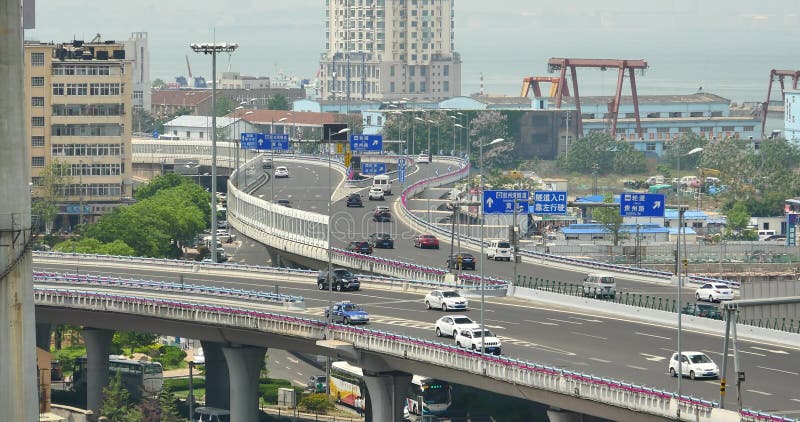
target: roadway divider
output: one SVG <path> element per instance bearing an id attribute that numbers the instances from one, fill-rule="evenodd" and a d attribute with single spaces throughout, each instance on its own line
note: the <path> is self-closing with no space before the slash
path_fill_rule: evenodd
<path id="1" fill-rule="evenodd" d="M 587 400 L 598 404 L 673 420 L 708 422 L 725 421 L 771 421 L 786 420 L 777 416 L 747 409 L 738 412 L 720 409 L 717 403 L 692 396 L 680 395 L 666 391 L 506 357 L 486 354 L 432 341 L 353 326 L 326 323 L 322 321 L 272 313 L 235 306 L 223 306 L 172 300 L 165 291 L 165 298 L 143 297 L 80 291 L 63 288 L 48 288 L 34 287 L 34 302 L 39 306 L 117 313 L 125 313 L 183 323 L 210 324 L 219 329 L 254 330 L 306 341 L 312 346 L 319 340 L 338 340 L 352 345 L 356 350 L 401 358 L 400 361 L 410 361 L 471 374 L 485 380 L 486 385 L 509 385 L 516 389 L 529 389 L 524 395 L 544 390 L 555 393 L 568 400 Z"/>

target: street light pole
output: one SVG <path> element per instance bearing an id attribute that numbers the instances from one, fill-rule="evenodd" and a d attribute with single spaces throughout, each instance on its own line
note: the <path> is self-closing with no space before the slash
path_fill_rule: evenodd
<path id="1" fill-rule="evenodd" d="M 234 43 L 194 43 L 190 45 L 191 49 L 196 53 L 211 54 L 212 58 L 212 128 L 211 135 L 212 143 L 212 157 L 211 168 L 212 172 L 211 191 L 211 236 L 212 245 L 210 248 L 212 262 L 217 262 L 217 200 L 216 196 L 217 190 L 217 162 L 216 140 L 217 136 L 216 115 L 216 56 L 218 52 L 226 52 L 231 53 L 238 48 L 238 44 Z"/>
<path id="2" fill-rule="evenodd" d="M 483 144 L 481 141 L 479 151 L 480 173 L 480 184 L 479 188 L 480 190 L 481 204 L 478 210 L 480 214 L 480 264 L 480 280 L 481 302 L 480 316 L 481 334 L 481 353 L 485 353 L 485 329 L 484 314 L 485 292 L 484 265 L 484 225 L 485 215 L 482 210 L 484 205 L 485 198 L 483 186 L 484 186 L 483 175 Z M 488 143 L 487 147 L 503 141 L 503 138 L 497 138 Z"/>
<path id="3" fill-rule="evenodd" d="M 271 154 L 273 169 L 273 174 L 271 178 L 271 198 L 270 202 L 274 202 L 274 190 L 275 180 L 274 173 L 275 175 L 274 167 L 275 169 L 274 156 L 274 150 L 275 152 L 274 143 L 271 146 Z M 274 134 L 274 121 L 272 121 L 270 129 L 270 135 Z M 278 124 L 287 120 L 287 118 L 285 117 L 278 120 Z"/>
<path id="4" fill-rule="evenodd" d="M 455 123 L 453 133 L 454 137 L 453 146 L 453 150 L 451 155 L 456 156 L 457 136 L 458 131 L 456 130 L 457 128 L 462 129 L 465 127 L 458 123 Z"/>

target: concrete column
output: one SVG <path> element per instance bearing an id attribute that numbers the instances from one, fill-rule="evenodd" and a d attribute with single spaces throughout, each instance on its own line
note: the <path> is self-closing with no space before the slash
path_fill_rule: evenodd
<path id="1" fill-rule="evenodd" d="M 276 249 L 269 247 L 267 249 L 270 260 L 270 265 L 274 267 L 276 267 L 280 266 L 280 256 L 278 253 Z"/>
<path id="2" fill-rule="evenodd" d="M 99 416 L 99 412 L 102 402 L 102 390 L 108 385 L 109 379 L 109 357 L 113 332 L 109 330 L 89 328 L 84 328 L 82 334 L 85 343 L 87 355 L 87 366 L 86 370 L 87 384 L 87 408 L 95 413 L 95 420 Z"/>
<path id="3" fill-rule="evenodd" d="M 49 352 L 50 351 L 51 337 L 51 325 L 44 323 L 36 323 L 36 347 L 37 347 Z"/>
<path id="4" fill-rule="evenodd" d="M 258 422 L 258 399 L 259 391 L 258 386 L 260 369 L 266 352 L 266 348 L 243 346 L 224 347 L 223 350 L 230 374 L 230 400 L 231 404 L 230 411 L 231 420 L 239 422 Z"/>
<path id="5" fill-rule="evenodd" d="M 228 368 L 223 351 L 223 344 L 209 341 L 201 341 L 202 346 L 205 358 L 205 376 L 206 394 L 205 401 L 207 406 L 225 409 L 230 409 L 230 380 Z"/>
<path id="6" fill-rule="evenodd" d="M 379 373 L 370 373 L 365 371 L 364 378 L 367 389 L 366 406 L 366 422 L 399 422 L 403 421 L 403 413 L 405 392 L 409 390 L 412 378 L 411 374 L 396 371 Z"/>
<path id="7" fill-rule="evenodd" d="M 21 5 L 19 0 L 0 1 L 0 117 L 0 199 L 0 265 L 0 351 L 0 387 L 0 412 L 3 420 L 27 422 L 39 421 L 36 384 L 37 374 L 35 344 L 35 319 L 31 262 L 31 252 L 25 245 L 31 241 L 30 183 L 29 168 L 30 158 L 26 157 L 29 139 L 25 133 L 25 120 L 24 81 L 25 75 L 23 63 L 23 33 L 21 25 Z"/>

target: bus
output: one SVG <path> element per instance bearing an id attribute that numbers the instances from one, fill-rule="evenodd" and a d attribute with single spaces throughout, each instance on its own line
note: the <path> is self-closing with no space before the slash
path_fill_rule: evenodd
<path id="1" fill-rule="evenodd" d="M 134 400 L 138 400 L 144 397 L 153 397 L 160 393 L 163 387 L 163 369 L 161 363 L 155 362 L 139 361 L 128 359 L 123 356 L 109 355 L 109 377 L 116 377 L 117 372 L 120 374 L 122 383 L 130 393 Z M 74 391 L 85 391 L 87 380 L 86 372 L 87 364 L 87 357 L 83 356 L 76 359 L 72 382 Z"/>
<path id="2" fill-rule="evenodd" d="M 410 389 L 405 394 L 404 400 L 405 404 L 404 413 L 419 415 L 442 415 L 446 413 L 452 404 L 452 387 L 447 382 L 421 376 L 413 375 Z M 330 396 L 338 402 L 351 407 L 355 407 L 355 401 L 356 397 L 368 398 L 361 368 L 349 364 L 343 361 L 332 362 L 331 369 L 331 379 L 329 385 Z M 422 410 L 419 402 L 422 398 Z"/>

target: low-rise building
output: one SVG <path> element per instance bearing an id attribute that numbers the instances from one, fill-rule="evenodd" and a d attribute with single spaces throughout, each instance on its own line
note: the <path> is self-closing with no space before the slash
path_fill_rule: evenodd
<path id="1" fill-rule="evenodd" d="M 200 116 L 184 115 L 179 116 L 164 124 L 164 134 L 176 140 L 190 140 L 207 141 L 211 139 L 212 116 Z M 216 120 L 218 141 L 227 141 L 234 140 L 239 138 L 239 133 L 246 132 L 253 132 L 257 130 L 252 124 L 240 118 L 224 117 L 217 117 Z"/>

